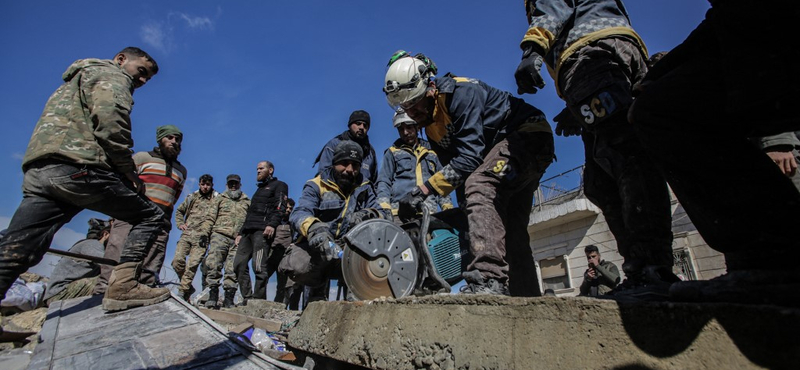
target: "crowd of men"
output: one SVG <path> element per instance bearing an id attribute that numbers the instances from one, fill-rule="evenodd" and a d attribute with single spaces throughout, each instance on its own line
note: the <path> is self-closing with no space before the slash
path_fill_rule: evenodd
<path id="1" fill-rule="evenodd" d="M 599 247 L 586 246 L 587 268 L 581 291 L 583 295 L 681 301 L 799 304 L 790 251 L 797 244 L 791 230 L 800 223 L 800 193 L 789 178 L 796 179 L 799 122 L 791 113 L 800 88 L 793 66 L 800 48 L 787 48 L 789 18 L 800 14 L 794 2 L 769 1 L 755 9 L 742 0 L 714 0 L 704 20 L 681 45 L 649 65 L 646 44 L 632 27 L 621 0 L 527 0 L 529 26 L 521 41 L 522 59 L 514 74 L 520 94 L 534 94 L 545 85 L 540 71 L 545 64 L 566 107 L 555 119 L 555 134 L 582 136 L 586 158 L 584 182 L 587 197 L 602 210 L 623 259 L 623 281 L 616 266 L 600 259 Z M 337 240 L 359 222 L 379 217 L 401 223 L 418 216 L 423 202 L 440 209 L 452 209 L 451 192 L 466 215 L 469 256 L 462 293 L 525 296 L 541 296 L 527 229 L 533 194 L 556 153 L 551 127 L 542 111 L 519 98 L 475 78 L 439 73 L 437 65 L 425 55 L 399 51 L 390 57 L 383 85 L 399 138 L 384 154 L 381 165 L 368 137 L 372 116 L 362 109 L 351 112 L 346 129 L 323 146 L 317 158 L 319 173 L 305 184 L 296 205 L 269 160 L 257 163 L 258 188 L 251 198 L 241 192 L 241 177 L 228 175 L 224 193 L 215 192 L 211 175 L 200 176 L 199 188 L 178 206 L 173 223 L 183 232 L 171 265 L 180 278 L 180 295 L 189 300 L 198 267 L 210 292 L 205 306 L 219 307 L 219 285 L 224 291 L 222 306 L 232 306 L 237 288 L 245 300 L 267 298 L 267 279 L 277 271 L 280 283 L 275 298 L 293 307 L 302 285 L 308 292 L 307 301 L 326 299 L 329 279 L 339 278 Z M 131 155 L 131 95 L 158 72 L 158 65 L 148 53 L 129 46 L 109 60 L 85 59 L 73 63 L 64 75 L 64 84 L 51 96 L 35 129 L 23 161 L 24 197 L 0 246 L 0 298 L 19 274 L 40 261 L 57 230 L 84 208 L 114 217 L 103 256 L 119 261 L 115 268 L 103 268 L 93 292 L 104 295 L 103 308 L 111 312 L 167 300 L 170 291 L 154 283 L 162 264 L 174 208 L 188 172 L 177 160 L 184 134 L 174 125 L 158 127 L 156 149 Z M 724 254 L 729 273 L 713 280 L 681 282 L 672 272 L 669 185 L 710 247 Z M 737 32 L 741 24 L 759 24 L 763 32 Z M 256 282 L 250 281 L 251 264 Z"/>

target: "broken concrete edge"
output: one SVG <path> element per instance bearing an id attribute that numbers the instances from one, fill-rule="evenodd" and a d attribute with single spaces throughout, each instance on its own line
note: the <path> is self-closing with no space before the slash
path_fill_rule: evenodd
<path id="1" fill-rule="evenodd" d="M 751 305 L 629 302 L 624 303 L 586 298 L 521 298 L 494 296 L 442 295 L 354 302 L 317 302 L 310 304 L 297 326 L 290 332 L 289 343 L 294 348 L 356 365 L 379 369 L 407 369 L 437 367 L 444 369 L 467 368 L 528 368 L 533 363 L 542 368 L 605 368 L 635 365 L 658 369 L 676 369 L 712 364 L 721 368 L 782 368 L 800 363 L 800 349 L 793 338 L 800 329 L 800 309 Z"/>
<path id="2" fill-rule="evenodd" d="M 282 362 L 266 355 L 257 350 L 252 350 L 239 340 L 230 340 L 234 343 L 234 347 L 244 356 L 250 359 L 252 357 L 256 357 L 271 364 L 272 365 L 285 370 L 309 370 L 304 368 Z M 173 299 L 191 311 L 215 330 L 224 335 L 230 338 L 228 331 L 208 316 L 206 315 L 198 308 L 185 301 L 175 293 L 171 293 Z"/>

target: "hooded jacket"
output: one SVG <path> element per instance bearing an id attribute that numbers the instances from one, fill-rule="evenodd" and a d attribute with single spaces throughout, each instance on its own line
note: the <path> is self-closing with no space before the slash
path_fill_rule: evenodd
<path id="1" fill-rule="evenodd" d="M 341 237 L 349 230 L 350 226 L 347 222 L 347 216 L 359 210 L 370 208 L 382 210 L 377 202 L 375 194 L 369 182 L 364 180 L 360 173 L 356 178 L 354 190 L 348 194 L 344 194 L 333 178 L 333 168 L 327 168 L 314 178 L 305 183 L 302 194 L 290 216 L 290 222 L 302 237 L 307 237 L 309 228 L 314 222 L 319 221 L 328 223 L 330 233 L 337 239 Z"/>
<path id="2" fill-rule="evenodd" d="M 134 103 L 132 96 L 134 88 L 133 78 L 112 60 L 86 59 L 74 62 L 62 75 L 64 82 L 50 97 L 35 127 L 23 160 L 23 171 L 33 162 L 42 159 L 51 159 L 75 164 L 92 166 L 121 173 L 135 172 L 135 167 L 132 155 L 133 140 L 131 134 L 131 123 L 130 114 Z"/>
<path id="3" fill-rule="evenodd" d="M 332 167 L 333 163 L 334 150 L 338 143 L 343 140 L 351 140 L 361 145 L 364 156 L 362 162 L 360 171 L 366 180 L 370 181 L 372 184 L 376 183 L 378 172 L 375 150 L 371 145 L 368 137 L 361 139 L 356 139 L 351 135 L 349 130 L 345 130 L 342 134 L 338 135 L 326 143 L 313 164 L 319 163 L 319 168 L 318 175 L 325 169 Z"/>

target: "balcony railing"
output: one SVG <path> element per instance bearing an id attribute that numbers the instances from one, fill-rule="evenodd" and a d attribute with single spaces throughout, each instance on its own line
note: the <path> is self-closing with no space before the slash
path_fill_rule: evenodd
<path id="1" fill-rule="evenodd" d="M 569 199 L 575 198 L 583 193 L 583 173 L 584 165 L 579 166 L 542 180 L 534 196 L 534 209 L 539 209 L 548 204 L 558 204 Z"/>

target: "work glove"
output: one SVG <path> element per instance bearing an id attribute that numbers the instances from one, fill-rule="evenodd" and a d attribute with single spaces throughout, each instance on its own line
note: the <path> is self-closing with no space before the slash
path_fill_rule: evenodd
<path id="1" fill-rule="evenodd" d="M 401 220 L 409 220 L 415 217 L 420 209 L 421 205 L 426 198 L 421 189 L 417 185 L 412 191 L 399 200 L 398 205 L 398 215 Z"/>
<path id="2" fill-rule="evenodd" d="M 554 117 L 554 120 L 556 123 L 555 133 L 560 136 L 568 137 L 571 136 L 577 136 L 582 135 L 583 127 L 576 117 L 572 113 L 568 108 L 564 108 L 559 114 Z"/>
<path id="3" fill-rule="evenodd" d="M 539 89 L 543 88 L 545 84 L 540 72 L 543 62 L 543 58 L 539 53 L 535 51 L 533 46 L 527 46 L 524 51 L 522 59 L 514 74 L 518 88 L 518 94 L 530 93 L 535 94 Z"/>
<path id="4" fill-rule="evenodd" d="M 347 220 L 350 227 L 354 226 L 361 222 L 372 219 L 377 218 L 381 218 L 381 213 L 377 209 L 371 208 L 367 208 L 352 213 L 347 216 Z"/>
<path id="5" fill-rule="evenodd" d="M 204 248 L 208 246 L 209 240 L 209 239 L 208 235 L 201 235 L 199 239 L 199 245 Z"/>
<path id="6" fill-rule="evenodd" d="M 311 247 L 318 250 L 324 254 L 329 247 L 329 243 L 333 242 L 334 238 L 329 230 L 329 226 L 326 222 L 317 221 L 310 226 L 308 230 L 308 242 Z"/>

